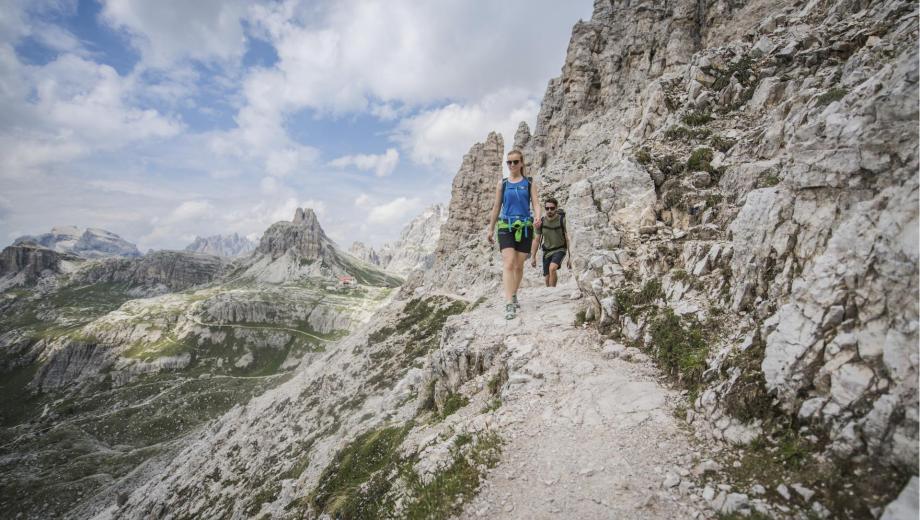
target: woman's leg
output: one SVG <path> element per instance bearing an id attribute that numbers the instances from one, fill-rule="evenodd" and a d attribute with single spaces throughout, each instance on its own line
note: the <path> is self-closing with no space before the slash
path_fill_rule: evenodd
<path id="1" fill-rule="evenodd" d="M 515 269 L 514 273 L 515 275 L 513 289 L 513 293 L 511 294 L 516 294 L 520 286 L 523 276 L 524 269 L 524 265 L 528 256 L 528 253 L 522 253 L 515 250 L 514 269 Z"/>
<path id="2" fill-rule="evenodd" d="M 504 292 L 505 302 L 509 304 L 512 300 L 512 296 L 516 291 L 515 281 L 517 276 L 515 271 L 516 257 L 517 253 L 513 247 L 508 247 L 501 250 L 503 267 L 502 278 Z"/>

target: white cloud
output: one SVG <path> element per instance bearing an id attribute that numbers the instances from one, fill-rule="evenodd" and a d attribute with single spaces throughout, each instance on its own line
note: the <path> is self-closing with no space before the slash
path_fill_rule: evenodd
<path id="1" fill-rule="evenodd" d="M 365 208 L 369 206 L 371 202 L 370 197 L 365 193 L 361 193 L 355 198 L 354 205 L 360 208 Z"/>
<path id="2" fill-rule="evenodd" d="M 398 224 L 404 222 L 415 215 L 422 208 L 422 201 L 417 198 L 398 197 L 390 202 L 375 206 L 368 212 L 367 223 L 375 225 L 389 225 Z"/>
<path id="3" fill-rule="evenodd" d="M 381 177 L 387 176 L 395 170 L 399 160 L 399 155 L 396 149 L 390 148 L 383 154 L 374 155 L 372 154 L 362 154 L 345 156 L 335 159 L 329 163 L 332 167 L 345 168 L 352 166 L 363 171 L 373 171 L 376 176 Z"/>
<path id="4" fill-rule="evenodd" d="M 128 102 L 134 85 L 130 79 L 119 76 L 113 68 L 92 62 L 72 54 L 64 54 L 44 66 L 29 66 L 21 64 L 11 49 L 0 46 L 0 72 L 4 74 L 3 86 L 0 90 L 0 108 L 7 116 L 0 130 L 0 174 L 8 177 L 32 174 L 49 165 L 66 163 L 95 151 L 116 149 L 132 142 L 147 141 L 175 136 L 183 129 L 181 122 L 153 110 L 133 107 Z"/>
<path id="5" fill-rule="evenodd" d="M 507 149 L 513 144 L 513 137 L 520 121 L 526 121 L 533 127 L 539 108 L 537 100 L 529 97 L 527 92 L 517 89 L 508 89 L 484 97 L 481 101 L 464 104 L 453 104 L 425 111 L 401 121 L 394 137 L 408 151 L 413 161 L 423 164 L 440 166 L 452 171 L 459 167 L 460 161 L 473 143 L 483 141 L 490 131 L 498 131 L 504 138 Z"/>
<path id="6" fill-rule="evenodd" d="M 115 28 L 124 30 L 131 36 L 133 44 L 141 51 L 145 63 L 153 67 L 162 68 L 182 59 L 187 58 L 208 62 L 213 61 L 232 62 L 239 59 L 245 50 L 245 38 L 242 23 L 247 11 L 245 2 L 241 0 L 196 0 L 191 2 L 180 0 L 159 0 L 155 2 L 144 0 L 104 0 L 101 18 Z"/>

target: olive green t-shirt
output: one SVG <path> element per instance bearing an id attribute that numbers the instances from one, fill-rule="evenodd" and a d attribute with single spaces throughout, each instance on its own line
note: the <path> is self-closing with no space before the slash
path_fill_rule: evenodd
<path id="1" fill-rule="evenodd" d="M 553 218 L 543 217 L 541 227 L 537 230 L 537 234 L 543 236 L 543 247 L 545 251 L 564 249 L 566 244 L 565 239 L 564 232 L 560 215 L 557 213 Z"/>

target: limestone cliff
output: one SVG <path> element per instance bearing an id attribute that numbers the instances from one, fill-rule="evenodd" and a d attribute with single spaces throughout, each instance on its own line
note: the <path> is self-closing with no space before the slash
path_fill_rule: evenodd
<path id="1" fill-rule="evenodd" d="M 690 418 L 710 436 L 743 444 L 770 432 L 775 419 L 783 414 L 814 439 L 826 438 L 826 453 L 917 473 L 918 275 L 917 16 L 915 3 L 889 0 L 877 2 L 711 2 L 596 2 L 592 19 L 575 26 L 561 77 L 550 81 L 532 136 L 519 132 L 528 162 L 545 187 L 567 210 L 580 286 L 590 302 L 585 314 L 607 332 L 649 348 L 698 395 Z M 692 331 L 704 323 L 708 346 L 693 353 L 701 362 L 696 368 L 669 366 L 665 330 Z"/>
<path id="2" fill-rule="evenodd" d="M 35 236 L 23 236 L 16 239 L 13 245 L 28 244 L 36 244 L 63 253 L 71 253 L 81 257 L 91 259 L 111 257 L 125 257 L 129 258 L 140 257 L 141 253 L 134 244 L 128 242 L 116 234 L 106 230 L 95 228 L 82 229 L 75 226 L 61 226 L 52 228 L 51 232 Z"/>
<path id="3" fill-rule="evenodd" d="M 236 232 L 231 235 L 215 235 L 207 237 L 196 237 L 194 241 L 185 248 L 185 251 L 202 253 L 225 257 L 236 257 L 250 253 L 256 247 L 254 243 L 245 237 L 240 237 Z"/>
<path id="4" fill-rule="evenodd" d="M 502 161 L 504 157 L 503 137 L 493 131 L 484 142 L 474 144 L 465 156 L 453 181 L 447 219 L 441 228 L 431 269 L 412 275 L 406 285 L 407 290 L 425 285 L 447 290 L 466 292 L 473 287 L 494 282 L 501 273 L 496 267 L 500 265 L 496 247 L 491 247 L 486 240 L 488 222 L 494 199 L 494 187 L 502 177 Z"/>
<path id="5" fill-rule="evenodd" d="M 258 246 L 252 254 L 239 260 L 231 277 L 270 283 L 277 283 L 304 278 L 331 278 L 343 276 L 353 277 L 362 284 L 395 286 L 400 282 L 399 278 L 387 274 L 380 269 L 341 250 L 324 232 L 313 210 L 298 208 L 292 221 L 275 223 L 265 231 Z"/>

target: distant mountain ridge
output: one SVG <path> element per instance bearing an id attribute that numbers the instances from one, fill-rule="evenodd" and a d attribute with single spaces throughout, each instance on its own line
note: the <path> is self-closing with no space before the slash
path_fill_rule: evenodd
<path id="1" fill-rule="evenodd" d="M 55 226 L 50 232 L 35 236 L 29 235 L 21 236 L 14 241 L 13 245 L 33 244 L 48 248 L 60 253 L 70 253 L 84 258 L 91 259 L 110 257 L 119 257 L 134 258 L 142 256 L 136 245 L 125 240 L 118 235 L 109 231 L 97 228 L 82 229 L 75 226 Z"/>
<path id="2" fill-rule="evenodd" d="M 210 254 L 223 257 L 233 257 L 242 256 L 252 252 L 256 248 L 256 244 L 247 238 L 239 236 L 236 232 L 230 235 L 214 235 L 207 237 L 196 236 L 195 240 L 184 249 L 184 251 Z"/>
<path id="3" fill-rule="evenodd" d="M 351 276 L 361 284 L 395 286 L 401 283 L 400 279 L 385 272 L 377 267 L 341 250 L 325 233 L 312 209 L 298 208 L 292 221 L 282 221 L 272 224 L 264 233 L 257 248 L 248 257 L 242 258 L 234 276 L 269 283 L 281 283 L 302 278 Z"/>
<path id="4" fill-rule="evenodd" d="M 403 229 L 398 240 L 394 243 L 386 243 L 378 250 L 359 242 L 354 242 L 349 250 L 351 254 L 371 264 L 381 267 L 387 271 L 403 277 L 416 270 L 428 268 L 433 264 L 435 248 L 440 237 L 441 228 L 447 220 L 448 210 L 441 204 L 436 204 L 427 208 L 408 223 Z"/>

